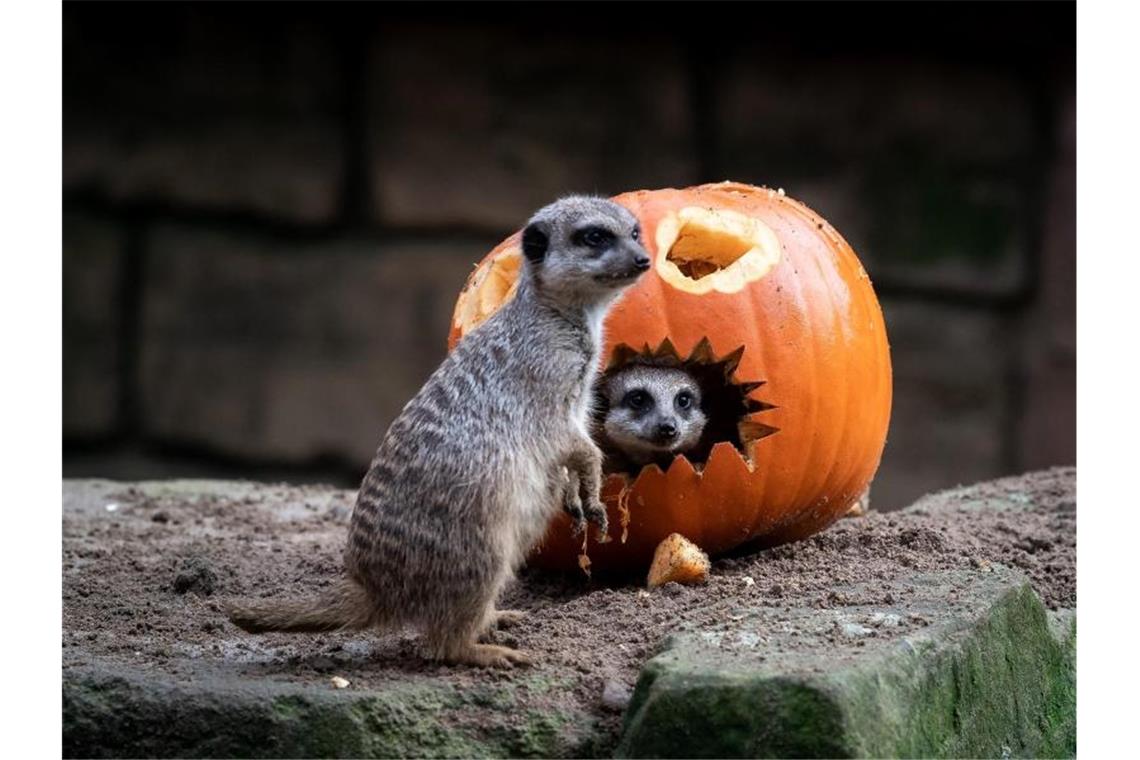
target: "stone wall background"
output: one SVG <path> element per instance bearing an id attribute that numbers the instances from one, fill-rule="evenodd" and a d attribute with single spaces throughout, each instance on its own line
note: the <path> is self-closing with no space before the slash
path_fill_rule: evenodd
<path id="1" fill-rule="evenodd" d="M 782 188 L 830 219 L 860 254 L 884 305 L 895 367 L 895 406 L 891 432 L 874 495 L 878 509 L 899 508 L 926 491 L 1075 460 L 1075 12 L 1073 4 L 815 4 L 744 6 L 644 6 L 636 24 L 598 17 L 601 8 L 495 7 L 264 4 L 114 5 L 72 3 L 64 7 L 64 475 L 105 477 L 236 476 L 356 485 L 384 428 L 442 357 L 452 302 L 473 263 L 536 208 L 565 191 L 603 192 L 731 179 Z"/>

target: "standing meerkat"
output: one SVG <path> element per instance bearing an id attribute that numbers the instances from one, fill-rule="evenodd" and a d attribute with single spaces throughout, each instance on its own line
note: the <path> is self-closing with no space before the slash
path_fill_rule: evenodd
<path id="1" fill-rule="evenodd" d="M 696 380 L 683 368 L 633 363 L 608 374 L 603 381 L 599 390 L 605 404 L 605 413 L 601 425 L 601 440 L 609 471 L 637 469 L 654 462 L 666 469 L 675 455 L 688 452 L 700 443 L 707 419 L 701 407 L 701 390 Z"/>
<path id="2" fill-rule="evenodd" d="M 362 483 L 351 519 L 345 556 L 346 577 L 324 596 L 308 602 L 234 606 L 230 620 L 247 631 L 325 631 L 409 625 L 422 630 L 428 656 L 449 662 L 501 666 L 530 661 L 515 649 L 477 642 L 491 626 L 519 619 L 521 612 L 495 609 L 498 597 L 560 506 L 571 514 L 583 530 L 588 519 L 606 532 L 606 512 L 599 499 L 602 456 L 588 434 L 592 384 L 598 368 L 604 316 L 621 292 L 651 266 L 634 216 L 621 206 L 602 198 L 570 196 L 541 209 L 530 219 L 521 236 L 525 261 L 514 297 L 484 323 L 464 337 L 390 426 Z"/>

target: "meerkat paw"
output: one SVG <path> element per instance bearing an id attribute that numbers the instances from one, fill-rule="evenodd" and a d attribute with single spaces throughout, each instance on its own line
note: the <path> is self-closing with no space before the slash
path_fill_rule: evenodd
<path id="1" fill-rule="evenodd" d="M 503 610 L 495 610 L 492 625 L 497 628 L 507 628 L 515 625 L 520 622 L 526 617 L 527 613 L 521 610 L 515 610 L 505 609 Z"/>
<path id="2" fill-rule="evenodd" d="M 475 643 L 448 658 L 453 664 L 466 664 L 481 667 L 512 668 L 518 665 L 527 666 L 533 664 L 533 660 L 523 652 L 500 645 Z"/>
<path id="3" fill-rule="evenodd" d="M 573 523 L 573 531 L 574 535 L 579 536 L 587 529 L 588 521 L 585 513 L 579 504 L 575 510 L 565 509 L 566 513 L 569 515 Z"/>
<path id="4" fill-rule="evenodd" d="M 587 521 L 594 524 L 597 528 L 599 534 L 598 543 L 605 543 L 608 538 L 608 519 L 607 512 L 604 505 L 599 501 L 593 501 L 584 507 L 584 515 Z"/>

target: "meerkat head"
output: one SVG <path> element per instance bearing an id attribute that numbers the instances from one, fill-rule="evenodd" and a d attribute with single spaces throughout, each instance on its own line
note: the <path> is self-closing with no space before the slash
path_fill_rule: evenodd
<path id="1" fill-rule="evenodd" d="M 566 301 L 586 303 L 609 300 L 651 267 L 651 260 L 640 240 L 641 233 L 638 221 L 627 209 L 607 199 L 587 196 L 569 196 L 544 207 L 531 218 L 522 234 L 522 246 L 532 278 L 539 290 Z"/>
<path id="2" fill-rule="evenodd" d="M 612 373 L 604 379 L 601 389 L 608 407 L 603 424 L 605 436 L 632 461 L 639 464 L 647 463 L 665 454 L 680 454 L 698 445 L 706 423 L 706 416 L 702 410 L 700 388 L 689 373 L 682 369 L 635 364 Z"/>

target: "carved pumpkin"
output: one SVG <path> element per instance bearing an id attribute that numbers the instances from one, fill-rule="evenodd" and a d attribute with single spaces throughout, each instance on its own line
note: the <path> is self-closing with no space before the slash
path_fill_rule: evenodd
<path id="1" fill-rule="evenodd" d="M 680 189 L 629 192 L 613 199 L 637 215 L 654 265 L 614 306 L 606 321 L 603 371 L 631 359 L 663 359 L 701 369 L 722 383 L 714 399 L 731 418 L 698 463 L 677 455 L 665 471 L 652 464 L 636 474 L 609 474 L 602 493 L 609 512 L 612 541 L 587 546 L 590 570 L 645 572 L 659 543 L 674 532 L 682 535 L 713 556 L 753 540 L 769 545 L 807 537 L 844 515 L 865 491 L 879 464 L 886 437 L 891 404 L 891 368 L 883 315 L 867 275 L 850 246 L 823 218 L 781 192 L 731 182 Z M 471 275 L 456 304 L 450 347 L 511 297 L 521 264 L 517 233 L 492 250 Z M 530 562 L 551 569 L 575 569 L 584 550 L 582 538 L 573 536 L 569 519 L 559 514 Z"/>

